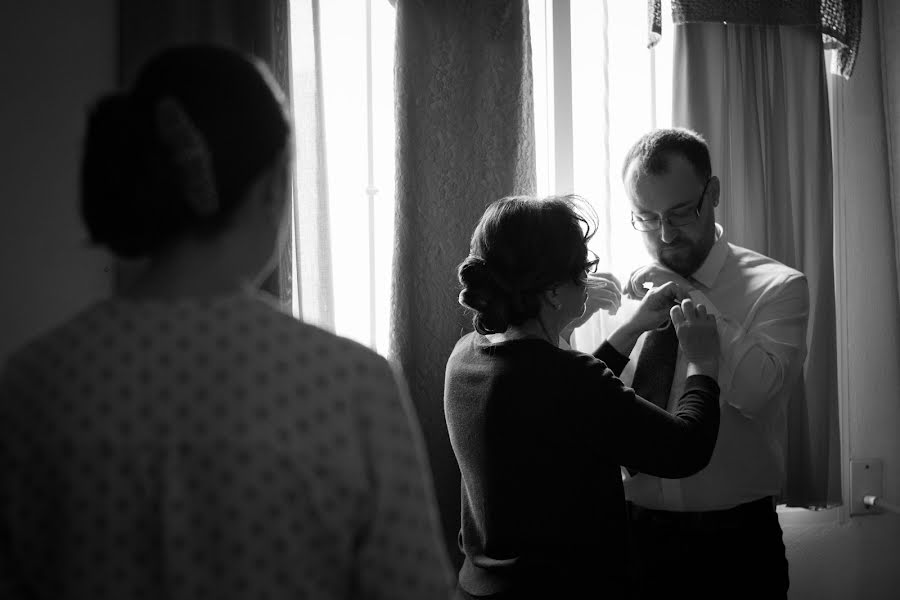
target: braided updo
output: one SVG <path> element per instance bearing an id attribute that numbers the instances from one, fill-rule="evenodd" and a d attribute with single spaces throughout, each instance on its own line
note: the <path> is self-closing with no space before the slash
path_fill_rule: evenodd
<path id="1" fill-rule="evenodd" d="M 458 276 L 462 289 L 459 295 L 460 305 L 473 312 L 473 325 L 478 332 L 484 334 L 504 332 L 510 325 L 517 325 L 537 316 L 540 310 L 540 293 L 556 284 L 568 281 L 581 282 L 588 262 L 588 242 L 596 230 L 596 217 L 590 205 L 578 196 L 566 195 L 541 198 L 519 196 L 503 198 L 489 205 L 475 229 L 470 244 L 470 254 L 458 267 Z"/>

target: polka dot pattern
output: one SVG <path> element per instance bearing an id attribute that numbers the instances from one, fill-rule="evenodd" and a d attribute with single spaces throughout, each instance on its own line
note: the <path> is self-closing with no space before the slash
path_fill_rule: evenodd
<path id="1" fill-rule="evenodd" d="M 293 598 L 449 598 L 454 579 L 439 539 L 434 498 L 426 470 L 422 442 L 405 389 L 385 360 L 360 345 L 300 323 L 256 297 L 242 294 L 213 300 L 167 303 L 112 300 L 96 305 L 11 357 L 0 378 L 0 529 L 8 533 L 9 544 L 0 550 L 0 597 L 69 598 Z"/>

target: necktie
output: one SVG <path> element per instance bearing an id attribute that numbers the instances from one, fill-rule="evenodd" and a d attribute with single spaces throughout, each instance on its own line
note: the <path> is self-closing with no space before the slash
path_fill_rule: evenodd
<path id="1" fill-rule="evenodd" d="M 633 380 L 632 387 L 638 395 L 666 411 L 677 359 L 678 341 L 674 326 L 670 320 L 665 325 L 648 333 L 636 365 Z M 639 472 L 628 467 L 629 474 L 633 476 Z"/>

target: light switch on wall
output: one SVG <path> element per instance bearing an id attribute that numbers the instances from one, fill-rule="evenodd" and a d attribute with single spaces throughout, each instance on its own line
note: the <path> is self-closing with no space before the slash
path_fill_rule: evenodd
<path id="1" fill-rule="evenodd" d="M 878 511 L 866 506 L 863 501 L 864 496 L 870 495 L 877 496 L 883 496 L 883 480 L 882 461 L 878 459 L 851 459 L 850 485 L 851 494 L 850 503 L 850 515 L 878 514 Z"/>

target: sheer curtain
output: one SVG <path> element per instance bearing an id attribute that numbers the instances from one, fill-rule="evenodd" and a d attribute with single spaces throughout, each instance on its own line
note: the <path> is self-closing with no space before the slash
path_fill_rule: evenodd
<path id="1" fill-rule="evenodd" d="M 636 2 L 571 2 L 571 15 L 564 23 L 538 22 L 532 14 L 534 44 L 537 49 L 543 41 L 552 43 L 554 32 L 570 27 L 572 124 L 571 147 L 571 188 L 565 189 L 538 168 L 538 194 L 574 192 L 588 200 L 597 212 L 600 227 L 590 244 L 600 259 L 600 270 L 610 271 L 622 281 L 635 269 L 649 260 L 640 237 L 630 225 L 630 208 L 621 179 L 622 161 L 630 145 L 651 128 L 671 126 L 671 39 L 664 39 L 651 50 L 647 50 L 647 24 L 646 5 Z M 582 351 L 592 352 L 638 305 L 624 297 L 616 316 L 601 311 L 573 334 L 573 346 Z M 553 74 L 545 75 L 536 68 L 535 89 L 551 88 L 567 83 Z M 549 112 L 549 117 L 537 110 L 538 132 L 542 118 L 549 119 L 551 131 L 559 106 L 540 105 L 535 105 Z M 551 153 L 550 159 L 560 160 L 565 155 L 546 144 L 538 146 L 539 166 L 544 152 Z M 550 1 L 532 0 L 534 11 L 550 5 Z M 557 145 L 567 141 L 555 135 Z M 536 64 L 543 58 L 535 51 Z"/>
<path id="2" fill-rule="evenodd" d="M 722 200 L 717 217 L 735 243 L 758 250 L 808 274 L 812 306 L 809 329 L 806 386 L 799 386 L 788 409 L 787 484 L 783 500 L 791 506 L 824 508 L 840 503 L 840 449 L 838 430 L 830 142 L 822 32 L 829 32 L 842 40 L 834 68 L 849 77 L 860 35 L 857 22 L 820 13 L 818 3 L 791 2 L 778 5 L 800 21 L 809 20 L 817 25 L 788 27 L 723 24 L 723 20 L 675 25 L 674 34 L 659 36 L 663 20 L 672 31 L 670 16 L 696 20 L 699 7 L 726 10 L 718 3 L 649 1 L 650 14 L 643 3 L 571 3 L 573 189 L 548 189 L 557 192 L 575 191 L 591 200 L 598 211 L 601 225 L 592 245 L 604 265 L 621 279 L 649 259 L 631 228 L 621 180 L 621 157 L 636 138 L 653 127 L 686 126 L 701 132 L 710 143 L 714 171 L 723 182 Z M 595 348 L 636 304 L 625 299 L 617 315 L 599 314 L 573 335 L 574 346 L 587 352 Z M 751 2 L 731 7 L 757 15 L 768 15 L 770 6 Z M 650 53 L 646 49 L 648 15 L 654 44 Z M 559 84 L 559 77 L 548 77 L 550 84 Z"/>
<path id="3" fill-rule="evenodd" d="M 327 162 L 325 151 L 324 108 L 322 65 L 322 48 L 319 0 L 291 0 L 290 10 L 292 109 L 294 124 L 294 200 L 292 206 L 292 236 L 294 259 L 291 271 L 293 284 L 291 292 L 293 310 L 306 321 L 329 329 L 334 330 L 334 306 Z"/>
<path id="4" fill-rule="evenodd" d="M 693 22 L 676 25 L 674 33 L 676 71 L 674 81 L 673 124 L 696 130 L 705 136 L 711 148 L 713 169 L 722 182 L 722 200 L 716 216 L 733 242 L 763 253 L 807 274 L 811 299 L 804 380 L 795 388 L 789 405 L 786 456 L 787 480 L 782 501 L 790 506 L 824 508 L 840 504 L 840 445 L 838 435 L 835 292 L 834 286 L 832 172 L 828 99 L 822 37 L 818 26 L 791 26 Z"/>
<path id="5" fill-rule="evenodd" d="M 886 135 L 888 143 L 888 166 L 890 178 L 890 190 L 894 238 L 895 262 L 898 279 L 898 301 L 900 301 L 900 40 L 896 34 L 900 31 L 900 3 L 887 0 L 880 0 L 878 4 L 879 13 L 884 107 L 886 126 Z"/>
<path id="6" fill-rule="evenodd" d="M 363 343 L 384 355 L 388 353 L 394 201 L 395 141 L 394 112 L 394 52 L 396 9 L 386 0 L 291 0 L 291 50 L 296 169 L 294 215 L 295 282 L 293 311 L 304 320 Z"/>

